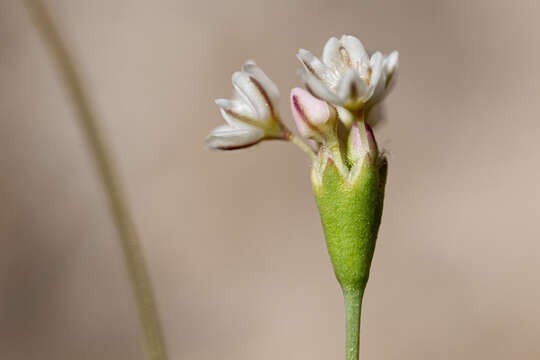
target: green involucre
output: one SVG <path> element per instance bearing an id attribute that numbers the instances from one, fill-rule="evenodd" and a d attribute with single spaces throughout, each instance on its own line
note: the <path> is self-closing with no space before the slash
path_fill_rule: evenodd
<path id="1" fill-rule="evenodd" d="M 381 157 L 373 161 L 368 154 L 363 161 L 362 168 L 354 179 L 346 179 L 330 158 L 320 177 L 322 182 L 312 184 L 324 231 L 328 250 L 335 274 L 344 291 L 365 289 L 369 275 L 370 267 L 382 214 L 387 165 L 386 159 Z"/>

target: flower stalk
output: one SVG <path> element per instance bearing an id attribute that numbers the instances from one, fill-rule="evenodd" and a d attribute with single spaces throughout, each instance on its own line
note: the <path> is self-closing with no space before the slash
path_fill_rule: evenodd
<path id="1" fill-rule="evenodd" d="M 311 148 L 301 139 L 297 136 L 290 132 L 287 135 L 287 140 L 289 141 L 296 146 L 301 150 L 304 152 L 314 161 L 316 160 L 316 155 L 312 148 Z"/>
<path id="2" fill-rule="evenodd" d="M 359 352 L 360 348 L 359 345 L 360 335 L 361 315 L 362 303 L 364 291 L 363 289 L 352 289 L 348 290 L 344 290 L 343 292 L 345 303 L 346 327 L 346 335 L 345 354 L 346 360 L 355 360 L 359 359 Z"/>
<path id="3" fill-rule="evenodd" d="M 142 249 L 125 196 L 123 192 L 111 157 L 97 125 L 97 120 L 91 106 L 74 62 L 47 10 L 41 0 L 26 0 L 25 4 L 37 28 L 57 63 L 62 78 L 71 98 L 90 151 L 94 159 L 98 175 L 106 194 L 110 211 L 120 240 L 144 334 L 148 358 L 152 360 L 167 360 L 167 355 L 150 279 L 145 263 Z"/>

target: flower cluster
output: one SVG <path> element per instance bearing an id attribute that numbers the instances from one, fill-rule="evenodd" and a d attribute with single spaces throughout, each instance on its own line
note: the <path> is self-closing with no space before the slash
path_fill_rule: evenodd
<path id="1" fill-rule="evenodd" d="M 365 158 L 375 161 L 380 157 L 370 124 L 372 109 L 383 100 L 395 82 L 398 66 L 398 54 L 395 50 L 386 56 L 377 51 L 369 55 L 358 38 L 345 35 L 338 39 L 333 37 L 328 40 L 324 48 L 321 60 L 308 51 L 300 48 L 297 56 L 303 66 L 299 72 L 307 90 L 295 87 L 290 93 L 291 109 L 296 126 L 301 136 L 308 140 L 309 145 L 303 142 L 290 132 L 282 122 L 277 109 L 279 94 L 277 87 L 253 61 L 246 62 L 241 71 L 233 74 L 232 81 L 236 92 L 231 100 L 219 99 L 216 102 L 227 124 L 214 129 L 206 140 L 210 149 L 230 150 L 247 147 L 267 139 L 279 139 L 291 141 L 309 154 L 314 161 L 314 169 L 321 169 L 331 158 L 345 177 L 354 174 Z"/>

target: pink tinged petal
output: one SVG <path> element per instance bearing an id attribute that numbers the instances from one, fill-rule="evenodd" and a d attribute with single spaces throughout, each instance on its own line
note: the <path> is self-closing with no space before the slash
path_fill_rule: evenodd
<path id="1" fill-rule="evenodd" d="M 338 86 L 337 92 L 340 99 L 345 103 L 349 101 L 364 100 L 369 92 L 369 88 L 365 81 L 359 77 L 358 73 L 353 69 L 348 69 L 342 77 Z"/>
<path id="2" fill-rule="evenodd" d="M 314 135 L 314 131 L 310 128 L 305 119 L 301 109 L 299 110 L 300 107 L 297 102 L 297 100 L 291 93 L 291 109 L 296 127 L 301 136 L 305 138 L 309 138 Z"/>
<path id="3" fill-rule="evenodd" d="M 374 159 L 378 154 L 378 150 L 376 142 L 371 127 L 364 121 L 360 121 L 358 122 L 354 122 L 351 128 L 348 144 L 348 151 L 350 159 L 354 162 L 362 161 L 366 154 L 370 154 Z"/>
<path id="4" fill-rule="evenodd" d="M 317 141 L 310 139 L 308 139 L 307 142 L 310 147 L 315 151 L 317 152 L 320 147 L 319 143 Z"/>
<path id="5" fill-rule="evenodd" d="M 367 144 L 369 153 L 375 157 L 378 156 L 378 148 L 374 135 L 373 131 L 371 127 L 368 123 L 364 121 L 363 123 L 366 134 L 367 140 Z"/>
<path id="6" fill-rule="evenodd" d="M 206 142 L 209 149 L 214 150 L 230 150 L 239 149 L 251 146 L 262 140 L 264 136 L 264 132 L 260 129 L 252 127 L 243 127 L 237 128 L 227 125 L 222 125 L 213 130 L 206 139 Z"/>
<path id="7" fill-rule="evenodd" d="M 233 85 L 237 91 L 240 97 L 254 109 L 257 115 L 258 120 L 262 122 L 269 122 L 272 118 L 273 109 L 272 105 L 269 101 L 268 95 L 264 91 L 264 90 L 257 81 L 253 81 L 253 79 L 247 72 L 234 72 L 232 79 Z"/>
<path id="8" fill-rule="evenodd" d="M 364 148 L 362 143 L 362 139 L 359 131 L 358 122 L 354 122 L 352 125 L 349 136 L 348 145 L 348 151 L 349 159 L 354 163 L 362 160 L 367 152 Z"/>
<path id="9" fill-rule="evenodd" d="M 255 80 L 259 82 L 266 92 L 271 100 L 275 108 L 278 103 L 280 95 L 277 87 L 273 81 L 269 78 L 255 62 L 251 60 L 245 62 L 242 68 L 242 70 L 252 76 Z"/>
<path id="10" fill-rule="evenodd" d="M 353 36 L 347 35 L 343 35 L 340 41 L 343 47 L 352 61 L 358 63 L 367 62 L 369 58 L 367 53 L 363 45 L 359 39 Z"/>
<path id="11" fill-rule="evenodd" d="M 294 88 L 291 92 L 291 108 L 294 120 L 299 131 L 302 136 L 308 138 L 319 138 L 323 133 L 322 128 L 325 123 L 329 121 L 331 114 L 329 106 L 326 102 L 320 100 L 314 97 L 306 90 L 299 88 Z"/>
<path id="12" fill-rule="evenodd" d="M 310 73 L 301 71 L 300 74 L 309 91 L 320 99 L 325 100 L 333 104 L 339 105 L 343 105 L 343 101 L 333 92 L 328 88 L 328 86 L 319 79 Z"/>

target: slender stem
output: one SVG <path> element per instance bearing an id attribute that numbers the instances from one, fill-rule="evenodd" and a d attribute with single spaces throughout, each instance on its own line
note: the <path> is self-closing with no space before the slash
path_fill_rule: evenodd
<path id="1" fill-rule="evenodd" d="M 345 301 L 346 323 L 346 360 L 359 360 L 359 355 L 360 325 L 362 301 L 364 291 L 361 289 L 344 289 L 343 293 Z"/>
<path id="2" fill-rule="evenodd" d="M 30 13 L 37 28 L 41 34 L 57 64 L 62 78 L 71 98 L 89 148 L 94 159 L 96 168 L 106 194 L 110 211 L 120 240 L 145 337 L 145 343 L 150 360 L 167 360 L 167 355 L 149 276 L 146 269 L 142 250 L 130 212 L 116 174 L 114 165 L 97 125 L 96 117 L 92 110 L 74 62 L 60 35 L 41 0 L 26 0 L 25 4 Z"/>
<path id="3" fill-rule="evenodd" d="M 303 141 L 298 137 L 289 131 L 286 136 L 287 140 L 288 140 L 310 156 L 311 159 L 315 161 L 317 158 L 315 152 Z"/>

